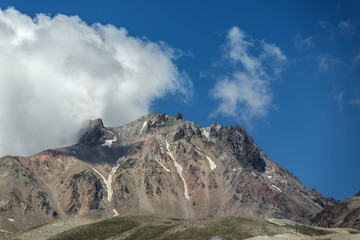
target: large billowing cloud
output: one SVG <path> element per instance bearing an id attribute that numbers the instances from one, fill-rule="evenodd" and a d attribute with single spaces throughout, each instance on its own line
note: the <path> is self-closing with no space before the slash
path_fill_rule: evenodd
<path id="1" fill-rule="evenodd" d="M 157 43 L 129 36 L 125 29 L 109 25 L 96 24 L 89 26 L 77 16 L 58 15 L 53 18 L 43 14 L 37 15 L 34 19 L 12 8 L 0 11 L 0 155 L 10 154 L 27 155 L 49 148 L 53 148 L 75 143 L 79 130 L 87 120 L 102 117 L 106 125 L 112 126 L 126 123 L 148 112 L 152 102 L 168 93 L 180 93 L 185 99 L 191 84 L 184 73 L 180 72 L 174 63 L 178 51 L 168 47 L 163 43 Z"/>
<path id="2" fill-rule="evenodd" d="M 218 108 L 213 112 L 211 116 L 221 114 L 234 117 L 246 124 L 251 124 L 252 119 L 265 117 L 272 106 L 272 99 L 271 80 L 275 78 L 281 71 L 286 61 L 286 57 L 282 53 L 279 47 L 261 40 L 256 40 L 247 35 L 246 33 L 237 27 L 233 27 L 228 31 L 227 38 L 224 48 L 225 63 L 233 66 L 233 71 L 227 76 L 220 78 L 210 93 L 213 98 L 220 101 Z"/>

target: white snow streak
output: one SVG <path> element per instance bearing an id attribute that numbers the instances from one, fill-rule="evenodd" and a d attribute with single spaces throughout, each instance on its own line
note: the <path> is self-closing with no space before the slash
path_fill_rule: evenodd
<path id="1" fill-rule="evenodd" d="M 108 177 L 107 183 L 108 191 L 108 201 L 110 202 L 112 200 L 113 190 L 111 185 L 112 181 L 112 178 L 115 173 L 121 162 L 121 161 L 124 157 L 123 158 L 119 158 L 116 163 L 114 167 L 112 169 Z"/>
<path id="2" fill-rule="evenodd" d="M 203 151 L 197 146 L 195 146 L 196 149 L 200 151 Z"/>
<path id="3" fill-rule="evenodd" d="M 267 177 L 270 179 L 273 177 L 269 175 Z"/>
<path id="4" fill-rule="evenodd" d="M 210 168 L 212 171 L 216 169 L 216 165 L 210 157 L 206 155 L 207 158 L 209 162 Z"/>
<path id="5" fill-rule="evenodd" d="M 143 124 L 143 125 L 139 133 L 140 134 L 141 134 L 147 125 L 148 121 L 145 121 Z"/>
<path id="6" fill-rule="evenodd" d="M 183 182 L 184 186 L 184 194 L 186 199 L 188 200 L 190 199 L 189 197 L 187 185 L 185 180 L 183 176 L 182 175 L 182 170 L 183 170 L 181 165 L 180 164 L 176 162 L 174 155 L 172 153 L 169 148 L 170 146 L 170 145 L 167 141 L 166 139 L 166 144 L 167 152 L 172 159 L 173 159 L 175 166 L 176 167 L 179 174 Z"/>
<path id="7" fill-rule="evenodd" d="M 116 209 L 113 209 L 114 215 L 114 216 L 118 216 L 119 215 Z"/>
<path id="8" fill-rule="evenodd" d="M 109 202 L 111 202 L 113 193 L 113 190 L 111 185 L 112 183 L 112 178 L 124 157 L 120 158 L 119 158 L 114 166 L 111 171 L 107 179 L 98 171 L 93 167 L 90 166 L 103 180 L 106 186 L 105 187 L 106 192 L 107 190 L 108 196 L 107 198 Z"/>
<path id="9" fill-rule="evenodd" d="M 273 187 L 279 191 L 280 192 L 282 192 L 281 189 L 274 185 L 271 186 Z"/>
<path id="10" fill-rule="evenodd" d="M 112 143 L 117 141 L 117 138 L 113 133 L 109 132 L 109 133 L 113 134 L 114 138 L 110 140 L 105 140 L 105 143 L 101 145 L 103 146 L 106 146 L 110 148 L 111 148 L 112 144 Z"/>
<path id="11" fill-rule="evenodd" d="M 153 158 L 168 172 L 170 172 L 170 170 L 165 167 L 156 157 Z"/>
<path id="12" fill-rule="evenodd" d="M 14 222 L 14 220 L 10 218 L 8 220 L 12 222 Z"/>
<path id="13" fill-rule="evenodd" d="M 216 164 L 215 163 L 209 156 L 205 155 L 208 160 L 210 167 L 210 168 L 212 171 L 216 169 Z M 199 147 L 195 146 L 195 148 L 199 150 L 200 152 L 201 154 L 202 152 L 202 151 Z"/>
<path id="14" fill-rule="evenodd" d="M 106 178 L 98 171 L 93 167 L 92 167 L 88 165 L 88 166 L 94 170 L 99 176 L 100 174 L 100 176 L 103 180 L 105 183 L 107 180 L 108 179 L 104 179 Z"/>

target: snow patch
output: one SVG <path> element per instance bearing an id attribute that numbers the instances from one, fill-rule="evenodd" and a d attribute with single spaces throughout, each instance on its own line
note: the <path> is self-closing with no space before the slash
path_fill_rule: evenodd
<path id="1" fill-rule="evenodd" d="M 216 169 L 216 165 L 212 159 L 208 156 L 206 155 L 207 158 L 209 162 L 210 168 L 212 171 Z"/>
<path id="2" fill-rule="evenodd" d="M 269 175 L 267 177 L 270 179 L 273 177 Z"/>
<path id="3" fill-rule="evenodd" d="M 201 131 L 203 135 L 207 138 L 209 137 L 209 131 L 206 130 L 208 129 L 202 128 L 201 127 Z"/>
<path id="4" fill-rule="evenodd" d="M 112 178 L 114 174 L 115 174 L 117 170 L 120 165 L 120 164 L 124 157 L 118 159 L 115 165 L 112 169 L 108 177 L 107 183 L 108 193 L 108 201 L 110 202 L 112 200 L 113 190 L 111 185 L 112 183 Z"/>
<path id="5" fill-rule="evenodd" d="M 170 172 L 170 170 L 165 167 L 156 157 L 153 158 L 168 172 Z"/>
<path id="6" fill-rule="evenodd" d="M 147 125 L 148 121 L 145 121 L 143 124 L 143 125 L 139 133 L 140 134 L 141 134 Z"/>
<path id="7" fill-rule="evenodd" d="M 281 189 L 274 185 L 271 186 L 273 187 L 280 192 L 282 192 Z"/>
<path id="8" fill-rule="evenodd" d="M 113 193 L 113 190 L 111 185 L 112 183 L 112 178 L 119 166 L 124 157 L 120 158 L 119 158 L 114 166 L 111 171 L 107 179 L 98 171 L 93 167 L 89 166 L 90 167 L 102 178 L 104 183 L 105 183 L 105 190 L 107 191 L 108 195 L 107 199 L 110 203 L 111 202 Z"/>
<path id="9" fill-rule="evenodd" d="M 97 170 L 95 168 L 88 165 L 91 169 L 92 168 L 103 180 L 105 184 L 107 181 L 107 179 Z"/>
<path id="10" fill-rule="evenodd" d="M 113 209 L 114 215 L 114 216 L 118 216 L 119 215 L 116 209 Z"/>
<path id="11" fill-rule="evenodd" d="M 166 139 L 166 144 L 167 152 L 172 159 L 173 159 L 175 166 L 176 167 L 181 179 L 182 179 L 184 186 L 184 194 L 186 199 L 189 200 L 190 200 L 188 192 L 188 190 L 186 182 L 183 176 L 182 175 L 182 170 L 183 170 L 181 165 L 178 163 L 177 163 L 175 158 L 173 154 L 170 150 L 170 148 L 169 150 L 170 145 L 167 141 Z"/>
<path id="12" fill-rule="evenodd" d="M 12 222 L 14 222 L 14 220 L 10 218 L 8 220 Z"/>
<path id="13" fill-rule="evenodd" d="M 110 133 L 114 136 L 114 138 L 110 140 L 105 140 L 105 143 L 101 145 L 103 146 L 106 146 L 110 148 L 111 148 L 112 144 L 112 143 L 117 141 L 117 138 L 113 133 L 109 132 Z"/>

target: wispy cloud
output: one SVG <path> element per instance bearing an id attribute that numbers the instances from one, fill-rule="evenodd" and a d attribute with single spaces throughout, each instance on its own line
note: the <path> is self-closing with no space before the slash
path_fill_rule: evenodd
<path id="1" fill-rule="evenodd" d="M 317 67 L 318 72 L 329 72 L 333 71 L 336 66 L 344 64 L 340 60 L 328 54 L 318 54 L 316 58 L 318 62 L 318 69 Z"/>
<path id="2" fill-rule="evenodd" d="M 360 61 L 360 53 L 359 53 L 354 57 L 354 61 Z"/>
<path id="3" fill-rule="evenodd" d="M 340 21 L 338 24 L 338 28 L 340 32 L 341 33 L 346 35 L 350 37 L 351 36 L 354 34 L 357 28 L 357 24 L 349 19 L 345 21 Z"/>
<path id="4" fill-rule="evenodd" d="M 333 38 L 336 36 L 342 35 L 347 37 L 351 37 L 356 31 L 357 27 L 358 29 L 358 24 L 354 21 L 350 19 L 349 19 L 345 21 L 341 21 L 336 24 L 336 23 L 333 24 L 329 22 L 323 21 L 318 21 L 317 26 L 329 32 L 331 38 Z"/>
<path id="5" fill-rule="evenodd" d="M 345 92 L 343 91 L 335 95 L 334 100 L 336 101 L 337 105 L 338 114 L 339 113 L 341 113 L 343 109 L 344 103 L 344 96 Z"/>
<path id="6" fill-rule="evenodd" d="M 220 78 L 212 90 L 211 88 L 210 95 L 221 102 L 218 107 L 210 116 L 214 116 L 220 114 L 231 116 L 243 121 L 247 124 L 250 124 L 252 119 L 265 117 L 272 106 L 272 92 L 270 82 L 275 77 L 281 72 L 286 61 L 286 57 L 277 46 L 271 43 L 267 43 L 262 40 L 256 40 L 237 27 L 234 27 L 229 30 L 226 38 L 226 42 L 223 48 L 224 52 L 225 60 L 233 64 L 233 72 L 225 77 Z"/>
<path id="7" fill-rule="evenodd" d="M 318 27 L 326 31 L 327 31 L 330 36 L 330 38 L 334 38 L 336 34 L 334 28 L 333 24 L 332 24 L 329 22 L 320 20 L 319 22 L 318 20 L 317 27 Z"/>
<path id="8" fill-rule="evenodd" d="M 360 106 L 360 98 L 356 99 L 354 99 L 349 101 L 349 104 L 351 104 L 355 105 Z"/>
<path id="9" fill-rule="evenodd" d="M 332 24 L 326 21 L 319 20 L 317 24 L 317 26 L 323 28 L 323 29 L 327 29 L 332 28 Z"/>
<path id="10" fill-rule="evenodd" d="M 179 71 L 173 61 L 179 56 L 179 52 L 163 43 L 157 43 L 130 36 L 126 29 L 108 25 L 95 24 L 90 26 L 76 16 L 58 15 L 52 18 L 41 13 L 33 19 L 12 8 L 3 11 L 0 8 L 0 85 L 0 154 L 30 154 L 42 150 L 75 143 L 78 132 L 85 120 L 102 117 L 107 125 L 121 125 L 149 112 L 152 102 L 168 93 L 181 93 L 186 99 L 191 83 L 185 73 Z"/>
<path id="11" fill-rule="evenodd" d="M 301 50 L 314 48 L 315 46 L 315 38 L 316 37 L 312 36 L 305 38 L 300 34 L 298 33 L 295 37 L 294 44 L 296 48 Z"/>

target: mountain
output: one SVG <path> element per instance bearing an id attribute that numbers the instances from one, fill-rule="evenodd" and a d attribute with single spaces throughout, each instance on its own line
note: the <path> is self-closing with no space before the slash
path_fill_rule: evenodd
<path id="1" fill-rule="evenodd" d="M 326 227 L 343 227 L 352 228 L 360 230 L 360 192 L 359 192 L 352 197 L 351 197 L 341 202 L 337 202 L 336 204 L 327 205 L 321 212 L 316 215 L 316 217 L 311 220 L 311 223 L 319 226 Z"/>
<path id="2" fill-rule="evenodd" d="M 292 173 L 270 160 L 266 156 L 241 126 L 223 126 L 215 124 L 205 128 L 183 119 L 180 113 L 176 115 L 150 114 L 142 117 L 126 125 L 118 127 L 105 127 L 101 119 L 91 121 L 76 145 L 58 149 L 48 150 L 29 157 L 7 156 L 0 158 L 0 230 L 14 232 L 72 216 L 95 218 L 109 217 L 126 214 L 164 214 L 183 218 L 223 216 L 276 217 L 307 223 L 314 217 L 335 200 L 323 197 L 319 192 L 307 190 Z"/>

